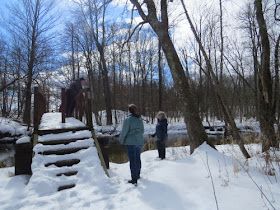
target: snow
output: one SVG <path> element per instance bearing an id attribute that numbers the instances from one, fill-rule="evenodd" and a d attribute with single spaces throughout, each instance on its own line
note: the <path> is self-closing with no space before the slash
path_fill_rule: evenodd
<path id="1" fill-rule="evenodd" d="M 36 159 L 32 164 L 32 168 L 37 168 L 27 185 L 28 176 L 21 176 L 9 177 L 14 168 L 0 169 L 0 201 L 1 209 L 119 209 L 217 209 L 211 180 L 212 176 L 219 209 L 273 209 L 257 187 L 248 175 L 249 174 L 263 191 L 276 210 L 280 208 L 279 174 L 279 167 L 277 167 L 276 176 L 269 176 L 264 174 L 261 167 L 254 163 L 264 164 L 260 156 L 255 156 L 247 161 L 247 165 L 244 159 L 235 159 L 232 153 L 241 154 L 236 145 L 223 145 L 217 146 L 219 151 L 214 150 L 204 143 L 190 156 L 188 147 L 167 148 L 167 157 L 164 161 L 157 158 L 157 151 L 142 152 L 142 172 L 137 187 L 126 183 L 130 176 L 129 163 L 120 164 L 110 163 L 109 178 L 105 175 L 94 147 L 74 154 L 83 160 L 75 166 L 79 171 L 78 176 L 68 177 L 63 176 L 54 179 L 52 175 L 62 171 L 67 171 L 67 167 L 62 168 L 52 167 L 42 167 L 41 159 Z M 58 192 L 55 192 L 59 183 L 67 183 L 78 182 L 74 188 Z M 260 149 L 260 145 L 246 145 L 256 155 Z M 56 156 L 51 156 L 52 161 L 57 160 Z M 245 171 L 239 163 L 246 167 Z M 207 161 L 209 166 L 210 172 L 207 168 Z"/>
<path id="2" fill-rule="evenodd" d="M 31 177 L 26 175 L 13 176 L 14 167 L 6 168 L 0 168 L 0 202 L 1 210 L 20 209 L 109 209 L 114 210 L 125 209 L 132 210 L 144 209 L 150 210 L 165 209 L 169 210 L 199 209 L 217 209 L 217 203 L 220 209 L 250 209 L 254 210 L 263 209 L 280 209 L 279 175 L 280 171 L 279 163 L 280 151 L 271 151 L 271 162 L 267 165 L 265 161 L 265 154 L 261 154 L 261 144 L 255 144 L 245 145 L 252 158 L 245 160 L 238 146 L 233 144 L 217 146 L 218 151 L 213 149 L 204 143 L 191 156 L 189 146 L 167 148 L 166 160 L 160 160 L 156 150 L 141 153 L 142 164 L 141 177 L 138 181 L 138 187 L 127 183 L 130 178 L 129 162 L 121 164 L 110 163 L 109 176 L 107 177 L 101 165 L 93 140 L 89 131 L 78 131 L 74 133 L 68 132 L 61 134 L 50 134 L 39 137 L 39 142 L 34 149 L 35 154 L 32 164 L 33 175 Z M 85 138 L 65 145 L 62 148 L 89 147 L 72 154 L 62 155 L 40 155 L 37 153 L 54 149 L 61 149 L 62 145 L 49 146 L 41 144 L 45 141 L 51 141 L 61 139 L 67 139 L 71 136 L 73 138 Z M 45 129 L 52 129 L 66 126 L 54 120 L 60 120 L 57 112 L 42 116 L 41 127 Z M 70 167 L 57 167 L 53 165 L 46 167 L 45 164 L 66 159 L 80 159 L 79 163 Z M 186 133 L 185 126 L 182 122 L 176 123 L 171 121 L 169 125 L 170 133 L 182 132 Z M 67 118 L 67 127 L 75 127 L 82 125 L 73 118 Z M 146 134 L 154 132 L 155 126 L 146 120 L 145 124 Z M 57 192 L 58 186 L 76 183 L 74 188 Z M 74 170 L 79 172 L 74 176 L 55 176 L 59 173 L 69 172 Z M 105 126 L 96 128 L 102 131 L 112 131 L 113 126 Z M 244 127 L 250 125 L 254 130 L 258 129 L 258 125 L 253 123 L 245 123 Z M 116 133 L 121 129 L 122 121 L 117 127 Z M 217 126 L 222 124 L 216 121 Z"/>
<path id="3" fill-rule="evenodd" d="M 106 125 L 106 112 L 104 111 L 98 113 L 102 118 L 102 126 L 98 126 L 96 123 L 94 113 L 93 116 L 94 124 L 94 128 L 97 133 L 114 135 L 120 133 L 123 125 L 123 121 L 126 117 L 128 113 L 124 111 L 118 110 L 112 110 L 113 121 L 113 125 Z M 178 121 L 174 121 L 174 119 L 168 118 L 168 136 L 177 135 L 187 135 L 187 129 L 185 124 L 183 118 Z M 260 133 L 260 127 L 259 123 L 254 119 L 247 119 L 242 122 L 238 120 L 235 121 L 238 128 L 241 132 L 252 133 Z M 225 123 L 218 120 L 214 120 L 209 122 L 203 121 L 203 126 L 210 126 L 214 127 L 215 131 L 211 131 L 208 129 L 206 129 L 206 133 L 210 135 L 221 135 L 225 132 L 217 130 L 225 126 Z M 154 119 L 154 123 L 152 123 L 152 119 L 142 116 L 145 131 L 144 132 L 144 136 L 154 133 L 156 127 L 157 119 Z M 116 125 L 115 118 L 115 112 L 118 119 L 118 123 Z"/>
<path id="4" fill-rule="evenodd" d="M 41 142 L 54 140 L 58 140 L 58 139 L 62 140 L 69 139 L 69 137 L 76 138 L 88 138 L 92 137 L 91 133 L 86 130 L 84 131 L 79 131 L 74 133 L 72 132 L 71 131 L 59 134 L 49 134 L 41 136 L 39 136 L 38 141 Z"/>
<path id="5" fill-rule="evenodd" d="M 16 144 L 20 144 L 27 143 L 31 142 L 31 138 L 29 136 L 25 136 L 21 138 L 16 141 Z"/>
<path id="6" fill-rule="evenodd" d="M 78 120 L 72 117 L 68 118 L 65 119 L 65 123 L 62 123 L 62 120 L 61 113 L 58 113 L 55 112 L 51 113 L 46 113 L 42 116 L 41 121 L 39 128 L 41 130 L 60 129 L 70 128 L 77 127 L 85 127 L 85 124 Z"/>
<path id="7" fill-rule="evenodd" d="M 19 123 L 7 118 L 1 117 L 0 118 L 0 133 L 8 133 L 12 135 L 12 136 L 17 135 L 23 135 L 27 133 L 27 126 L 23 126 Z"/>

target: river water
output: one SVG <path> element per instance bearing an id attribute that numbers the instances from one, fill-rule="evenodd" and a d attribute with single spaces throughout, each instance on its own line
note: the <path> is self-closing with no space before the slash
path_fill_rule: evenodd
<path id="1" fill-rule="evenodd" d="M 122 145 L 119 143 L 117 138 L 111 138 L 109 142 L 109 150 L 108 148 L 109 158 L 110 162 L 117 163 L 123 163 L 128 162 L 128 157 L 126 151 L 125 145 Z M 169 134 L 166 143 L 166 147 L 174 147 L 185 146 L 189 145 L 189 142 L 187 134 L 181 133 L 178 133 L 174 134 Z M 157 150 L 156 145 L 156 138 L 152 138 L 147 135 L 144 135 L 144 145 L 142 151 L 155 150 Z M 214 144 L 221 144 L 223 140 L 223 135 L 209 135 L 208 137 L 212 140 Z"/>
<path id="2" fill-rule="evenodd" d="M 124 163 L 128 161 L 128 157 L 126 151 L 125 146 L 120 144 L 118 140 L 118 138 L 112 137 L 110 137 L 109 142 L 109 150 L 108 148 L 109 158 L 110 162 L 117 163 Z M 14 144 L 0 144 L 0 168 L 3 167 L 9 167 L 14 166 L 14 152 L 15 154 Z M 187 134 L 183 133 L 173 133 L 168 135 L 168 139 L 166 142 L 166 147 L 176 147 L 189 145 L 189 143 Z M 144 135 L 144 139 L 145 143 L 143 147 L 143 151 L 152 150 L 156 150 L 156 138 L 152 138 L 147 135 Z M 223 136 L 221 135 L 209 135 L 211 136 L 207 136 L 212 140 L 214 144 L 220 144 L 224 143 L 223 140 Z"/>
<path id="3" fill-rule="evenodd" d="M 15 153 L 14 144 L 0 144 L 0 168 L 6 167 L 10 167 L 14 166 L 14 155 Z"/>

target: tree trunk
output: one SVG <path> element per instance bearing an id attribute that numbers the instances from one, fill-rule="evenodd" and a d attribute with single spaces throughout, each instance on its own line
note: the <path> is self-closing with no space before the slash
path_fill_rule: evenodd
<path id="1" fill-rule="evenodd" d="M 233 116 L 224 96 L 223 92 L 223 88 L 214 72 L 209 58 L 196 31 L 192 22 L 188 14 L 184 3 L 183 0 L 181 0 L 182 5 L 184 9 L 186 16 L 191 27 L 191 29 L 199 45 L 199 47 L 206 62 L 207 70 L 209 71 L 205 74 L 208 76 L 209 80 L 212 78 L 214 83 L 214 90 L 217 96 L 218 100 L 220 104 L 225 117 L 226 121 L 231 127 L 233 132 L 233 136 L 238 143 L 239 146 L 243 154 L 246 158 L 249 158 L 250 156 L 244 146 L 244 142 L 240 135 L 235 122 Z"/>
<path id="2" fill-rule="evenodd" d="M 260 95 L 260 124 L 261 128 L 264 138 L 262 148 L 263 152 L 269 150 L 271 146 L 278 147 L 275 134 L 274 126 L 275 118 L 275 114 L 273 110 L 272 99 L 272 79 L 270 69 L 270 45 L 268 36 L 266 23 L 264 17 L 262 7 L 262 0 L 255 0 L 254 4 L 255 4 L 257 20 L 259 28 L 259 32 L 261 37 L 261 45 L 262 49 L 261 56 L 261 65 L 259 77 Z"/>
<path id="3" fill-rule="evenodd" d="M 33 69 L 29 70 L 28 75 L 27 80 L 28 80 L 26 84 L 25 102 L 25 106 L 23 118 L 23 122 L 27 124 L 29 128 L 30 126 L 31 121 L 30 123 L 31 109 L 31 92 L 32 76 L 32 70 Z"/>
<path id="4" fill-rule="evenodd" d="M 195 99 L 195 95 L 190 88 L 189 82 L 185 75 L 183 68 L 180 62 L 179 58 L 172 42 L 168 34 L 164 36 L 159 36 L 162 44 L 162 48 L 164 52 L 170 68 L 175 85 L 178 90 L 183 103 L 185 108 L 184 113 L 185 122 L 187 126 L 189 138 L 190 138 L 190 142 L 191 152 L 205 141 L 209 142 L 206 133 L 199 116 L 199 112 L 197 104 L 194 99 Z"/>
<path id="5" fill-rule="evenodd" d="M 104 51 L 103 47 L 99 46 L 98 49 L 100 54 L 101 64 L 101 68 L 103 83 L 104 92 L 105 100 L 106 109 L 107 123 L 105 124 L 110 125 L 112 124 L 112 111 L 111 98 L 111 94 L 109 82 L 108 71 L 105 59 Z"/>
<path id="6" fill-rule="evenodd" d="M 159 82 L 159 100 L 158 111 L 162 111 L 162 75 L 161 60 L 161 47 L 162 49 L 161 44 L 159 40 L 158 45 L 158 66 Z"/>
<path id="7" fill-rule="evenodd" d="M 280 35 L 279 35 L 276 42 L 275 51 L 275 81 L 274 90 L 273 105 L 273 109 L 275 113 L 276 113 L 279 102 L 279 49 L 280 39 Z"/>
<path id="8" fill-rule="evenodd" d="M 39 0 L 37 0 L 36 3 L 35 10 L 33 16 L 34 16 L 32 28 L 31 47 L 29 54 L 28 67 L 28 72 L 26 88 L 26 94 L 25 107 L 23 119 L 24 122 L 27 123 L 28 127 L 30 127 L 31 121 L 31 99 L 32 93 L 31 88 L 33 77 L 33 70 L 35 62 L 36 48 L 37 36 L 38 30 L 38 26 L 37 22 L 38 22 L 39 9 L 40 4 Z"/>
<path id="9" fill-rule="evenodd" d="M 157 35 L 168 63 L 173 79 L 175 86 L 179 93 L 181 101 L 184 105 L 184 116 L 188 131 L 190 141 L 190 145 L 191 153 L 199 146 L 205 141 L 214 147 L 214 145 L 210 142 L 200 119 L 198 107 L 194 100 L 195 98 L 194 94 L 190 88 L 189 82 L 186 76 L 183 68 L 177 53 L 168 33 L 168 25 L 167 0 L 161 0 L 161 17 L 162 21 L 158 21 L 155 5 L 153 0 L 145 0 L 144 2 L 148 9 L 148 15 L 145 14 L 141 7 L 140 3 L 136 0 L 131 0 L 131 3 L 135 5 L 139 13 L 143 20 L 149 23 Z"/>

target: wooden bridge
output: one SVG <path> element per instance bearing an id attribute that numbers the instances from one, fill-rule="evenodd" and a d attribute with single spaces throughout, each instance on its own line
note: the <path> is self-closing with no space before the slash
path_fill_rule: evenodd
<path id="1" fill-rule="evenodd" d="M 43 171 L 46 176 L 58 182 L 57 185 L 58 186 L 57 191 L 71 188 L 75 186 L 78 180 L 76 176 L 79 173 L 83 173 L 84 170 L 80 170 L 83 165 L 83 160 L 79 157 L 91 156 L 93 152 L 99 153 L 98 154 L 100 161 L 95 163 L 103 167 L 104 172 L 109 176 L 107 170 L 108 164 L 106 164 L 97 138 L 93 129 L 91 103 L 89 90 L 81 90 L 79 94 L 75 110 L 75 118 L 65 118 L 65 107 L 66 103 L 65 98 L 65 89 L 63 89 L 61 94 L 62 102 L 61 113 L 45 113 L 45 100 L 38 88 L 35 88 L 34 93 L 34 130 L 32 136 L 32 143 L 16 144 L 15 167 L 15 174 L 32 174 L 32 176 L 36 176 L 36 174 Z M 82 119 L 85 123 L 81 122 Z"/>

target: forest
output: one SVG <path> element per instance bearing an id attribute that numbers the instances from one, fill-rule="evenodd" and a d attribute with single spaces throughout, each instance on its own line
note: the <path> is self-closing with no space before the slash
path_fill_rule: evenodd
<path id="1" fill-rule="evenodd" d="M 184 117 L 190 139 L 191 151 L 208 139 L 201 122 L 203 120 L 209 121 L 217 119 L 225 122 L 241 149 L 245 157 L 249 157 L 234 120 L 242 121 L 253 118 L 260 122 L 263 142 L 262 148 L 265 152 L 271 147 L 279 148 L 279 138 L 276 131 L 280 121 L 279 84 L 280 2 L 276 0 L 266 0 L 226 1 L 220 0 L 188 2 L 181 0 L 137 0 L 123 1 L 101 0 L 74 0 L 70 1 L 44 0 L 14 0 L 1 3 L 0 36 L 0 116 L 16 119 L 32 126 L 33 98 L 34 87 L 39 86 L 46 98 L 48 112 L 58 111 L 61 101 L 61 87 L 68 88 L 71 82 L 82 77 L 86 78 L 86 87 L 90 88 L 92 96 L 92 107 L 97 124 L 101 125 L 98 119 L 99 112 L 106 109 L 108 126 L 114 117 L 112 110 L 127 110 L 127 104 L 136 103 L 142 115 L 154 119 L 159 110 L 166 111 L 168 118 L 177 119 Z"/>

